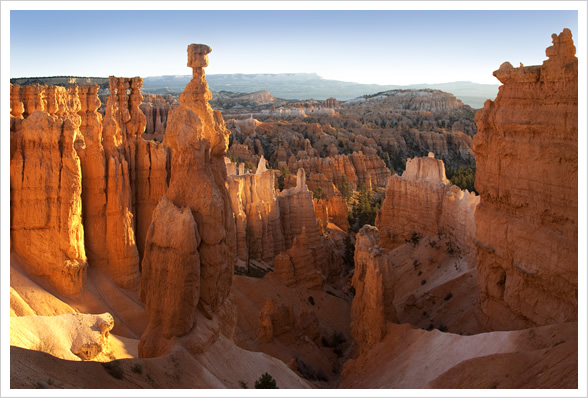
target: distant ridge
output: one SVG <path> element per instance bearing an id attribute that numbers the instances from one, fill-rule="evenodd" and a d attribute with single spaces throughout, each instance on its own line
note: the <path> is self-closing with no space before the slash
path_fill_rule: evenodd
<path id="1" fill-rule="evenodd" d="M 476 109 L 481 108 L 486 100 L 495 98 L 498 91 L 499 84 L 481 84 L 463 81 L 433 84 L 393 85 L 364 84 L 324 79 L 314 73 L 288 73 L 284 74 L 210 74 L 205 76 L 212 91 L 227 91 L 245 93 L 267 90 L 275 97 L 286 99 L 313 99 L 322 100 L 332 97 L 342 101 L 362 96 L 395 89 L 412 89 L 431 88 L 451 93 L 468 105 Z M 169 75 L 165 76 L 144 77 L 143 91 L 151 93 L 180 93 L 191 79 L 191 75 Z"/>
<path id="2" fill-rule="evenodd" d="M 465 104 L 477 109 L 481 108 L 486 100 L 495 98 L 498 91 L 499 84 L 481 84 L 463 81 L 433 84 L 393 85 L 364 84 L 324 79 L 315 73 L 286 73 L 282 74 L 211 74 L 206 76 L 210 89 L 215 92 L 226 91 L 238 93 L 250 93 L 267 90 L 275 97 L 294 100 L 313 99 L 322 100 L 332 97 L 342 101 L 395 89 L 416 89 L 429 88 L 439 90 L 453 94 Z M 163 75 L 145 77 L 142 91 L 154 94 L 180 94 L 191 79 L 191 75 Z M 97 83 L 104 89 L 108 89 L 108 77 L 55 76 L 51 77 L 39 77 L 11 78 L 11 84 L 28 84 L 69 85 L 71 78 L 75 78 L 75 83 L 83 85 Z"/>

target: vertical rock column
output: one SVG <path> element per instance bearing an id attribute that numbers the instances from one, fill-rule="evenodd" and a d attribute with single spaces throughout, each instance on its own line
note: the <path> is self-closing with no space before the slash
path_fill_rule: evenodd
<path id="1" fill-rule="evenodd" d="M 100 106 L 100 101 L 97 94 L 98 85 L 79 87 L 81 108 L 78 114 L 81 118 L 81 129 L 85 140 L 85 147 L 78 151 L 81 161 L 83 180 L 82 199 L 83 207 L 86 250 L 90 265 L 102 268 L 107 268 L 108 257 L 106 247 L 106 219 L 105 215 L 106 199 L 106 181 L 105 174 L 106 166 L 105 153 L 102 143 L 102 115 L 96 111 Z"/>
<path id="2" fill-rule="evenodd" d="M 207 102 L 212 98 L 205 77 L 204 68 L 209 64 L 207 55 L 211 50 L 209 46 L 191 43 L 188 47 L 188 66 L 193 69 L 193 78 L 180 96 L 180 106 L 170 112 L 164 142 L 169 147 L 171 164 L 171 176 L 167 196 L 174 205 L 180 208 L 188 207 L 191 211 L 201 238 L 198 248 L 200 259 L 200 301 L 214 312 L 224 301 L 230 293 L 235 260 L 236 244 L 235 224 L 229 195 L 226 186 L 227 179 L 224 158 L 228 145 L 229 132 L 226 128 L 221 113 L 212 109 Z M 147 238 L 146 247 L 150 244 Z"/>
<path id="3" fill-rule="evenodd" d="M 507 61 L 493 74 L 503 83 L 495 101 L 486 101 L 485 106 L 476 115 L 478 130 L 473 142 L 477 168 L 476 187 L 481 199 L 475 216 L 479 263 L 478 269 L 479 299 L 481 321 L 490 329 L 514 329 L 576 320 L 578 304 L 578 240 L 578 63 L 570 31 L 566 29 L 559 35 L 553 35 L 553 45 L 546 50 L 547 60 L 540 66 L 514 68 Z"/>
<path id="4" fill-rule="evenodd" d="M 386 335 L 386 322 L 398 322 L 396 311 L 393 303 L 395 282 L 394 267 L 387 263 L 387 256 L 382 256 L 382 249 L 376 245 L 380 238 L 378 229 L 367 224 L 358 231 L 354 257 L 355 261 L 355 271 L 352 282 L 355 292 L 351 308 L 351 332 L 361 351 L 365 350 L 377 343 Z"/>
<path id="5" fill-rule="evenodd" d="M 118 79 L 111 75 L 110 80 L 111 93 L 106 106 L 103 128 L 103 144 L 105 153 L 106 201 L 105 209 L 106 229 L 104 240 L 101 245 L 106 253 L 107 261 L 95 264 L 105 270 L 115 281 L 118 285 L 124 288 L 132 288 L 138 286 L 139 280 L 139 258 L 135 240 L 133 213 L 133 193 L 131 185 L 131 180 L 134 171 L 129 164 L 134 164 L 134 151 L 130 156 L 127 147 L 127 128 L 131 120 L 127 91 L 129 87 L 129 79 L 122 78 Z"/>
<path id="6" fill-rule="evenodd" d="M 17 101 L 16 92 L 12 93 L 11 103 L 13 122 L 11 126 L 11 155 L 10 173 L 11 195 L 11 244 L 15 252 L 23 258 L 23 265 L 29 273 L 46 278 L 63 295 L 74 295 L 80 292 L 85 284 L 87 263 L 84 245 L 84 232 L 82 224 L 82 203 L 81 196 L 82 186 L 80 160 L 74 146 L 75 142 L 82 139 L 79 128 L 81 121 L 77 114 L 80 104 L 76 90 L 70 91 L 71 98 L 67 101 L 56 101 L 56 96 L 63 97 L 69 94 L 62 88 L 56 88 L 52 94 L 51 108 L 52 114 L 48 113 L 47 107 L 46 86 L 24 86 L 22 101 Z"/>

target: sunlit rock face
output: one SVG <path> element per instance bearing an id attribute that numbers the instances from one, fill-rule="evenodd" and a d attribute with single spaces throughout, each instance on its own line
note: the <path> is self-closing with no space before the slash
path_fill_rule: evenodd
<path id="1" fill-rule="evenodd" d="M 577 309 L 578 157 L 578 65 L 570 30 L 565 29 L 560 35 L 552 35 L 553 45 L 546 50 L 547 60 L 540 66 L 514 68 L 506 62 L 493 74 L 503 83 L 495 100 L 486 102 L 485 107 L 476 114 L 478 130 L 473 142 L 477 165 L 476 188 L 482 198 L 475 217 L 479 259 L 478 280 L 481 291 L 479 302 L 482 319 L 490 329 L 510 329 L 577 320 Z"/>
<path id="2" fill-rule="evenodd" d="M 111 93 L 106 106 L 106 113 L 101 127 L 94 122 L 99 119 L 93 93 L 88 98 L 89 104 L 85 115 L 88 119 L 89 143 L 83 153 L 83 166 L 90 179 L 86 184 L 88 191 L 84 196 L 84 208 L 88 240 L 90 264 L 107 272 L 122 288 L 137 288 L 139 281 L 139 257 L 135 237 L 134 196 L 136 178 L 135 167 L 136 141 L 138 132 L 144 130 L 146 119 L 138 107 L 142 98 L 139 92 L 142 82 L 142 78 L 117 78 L 112 75 L 109 79 Z"/>
<path id="3" fill-rule="evenodd" d="M 149 143 L 151 153 L 159 153 L 159 158 L 150 157 L 152 164 L 163 164 L 169 159 L 169 187 L 153 212 L 152 220 L 145 238 L 145 250 L 142 261 L 141 298 L 145 304 L 149 318 L 149 324 L 139 343 L 139 355 L 146 357 L 161 355 L 169 350 L 175 338 L 190 334 L 193 338 L 196 324 L 197 307 L 211 319 L 225 307 L 230 291 L 236 256 L 236 241 L 235 224 L 229 194 L 226 187 L 227 176 L 224 157 L 227 149 L 229 131 L 225 127 L 222 116 L 211 109 L 208 103 L 210 96 L 203 68 L 209 64 L 207 55 L 211 50 L 207 45 L 191 44 L 188 48 L 188 66 L 193 69 L 193 78 L 180 97 L 181 106 L 170 111 L 162 150 L 157 144 Z M 157 171 L 155 175 L 161 180 L 165 177 Z"/>
<path id="4" fill-rule="evenodd" d="M 23 258 L 27 272 L 44 278 L 63 295 L 75 295 L 84 288 L 87 265 L 82 222 L 82 175 L 79 157 L 75 147 L 83 144 L 83 137 L 80 131 L 81 119 L 77 113 L 81 108 L 77 87 L 66 89 L 62 87 L 34 86 L 11 86 L 11 159 L 10 163 L 11 227 L 11 245 L 15 252 Z"/>
<path id="5" fill-rule="evenodd" d="M 229 294 L 235 259 L 235 226 L 230 199 L 225 185 L 226 177 L 224 158 L 227 149 L 229 133 L 219 112 L 213 111 L 208 104 L 210 96 L 203 68 L 208 65 L 207 54 L 211 51 L 208 46 L 195 44 L 188 47 L 188 64 L 193 70 L 193 78 L 179 98 L 181 103 L 179 107 L 170 111 L 164 143 L 169 149 L 171 169 L 168 189 L 166 195 L 175 206 L 181 208 L 188 207 L 192 212 L 201 240 L 198 247 L 200 259 L 200 299 L 214 310 L 219 307 Z"/>
<path id="6" fill-rule="evenodd" d="M 434 236 L 439 234 L 448 235 L 464 257 L 468 258 L 471 266 L 475 268 L 475 252 L 473 241 L 475 234 L 474 215 L 480 198 L 474 194 L 450 184 L 445 175 L 444 161 L 436 159 L 431 152 L 427 157 L 408 159 L 405 171 L 401 177 L 396 175 L 391 177 L 388 181 L 385 199 L 376 219 L 376 226 L 380 232 L 380 245 L 388 249 L 401 245 L 412 238 L 413 234 Z"/>
<path id="7" fill-rule="evenodd" d="M 302 156 L 299 155 L 297 159 L 292 155 L 287 163 L 290 170 L 295 171 L 303 167 L 308 172 L 323 174 L 328 180 L 337 185 L 345 181 L 349 182 L 357 190 L 361 185 L 369 189 L 385 186 L 390 173 L 384 161 L 376 155 L 372 154 L 367 155 L 360 151 L 347 155 L 337 155 L 332 157 Z"/>
<path id="8" fill-rule="evenodd" d="M 16 216 L 14 225 L 30 223 L 42 216 L 58 224 L 63 238 L 48 238 L 47 234 L 54 227 L 27 226 L 24 230 L 36 230 L 35 234 L 27 237 L 28 232 L 14 234 L 13 244 L 18 254 L 24 253 L 24 262 L 34 264 L 38 261 L 60 268 L 63 263 L 66 268 L 58 273 L 38 270 L 31 273 L 64 281 L 55 284 L 63 294 L 73 295 L 83 289 L 84 272 L 85 266 L 75 266 L 87 263 L 106 272 L 120 287 L 133 289 L 139 286 L 139 255 L 144 244 L 145 223 L 149 224 L 152 210 L 167 186 L 167 154 L 139 137 L 145 129 L 145 117 L 138 107 L 141 102 L 141 78 L 117 78 L 111 75 L 109 96 L 104 119 L 99 112 L 98 84 L 70 88 L 37 86 L 11 87 L 11 158 L 14 163 L 12 173 L 21 177 L 12 179 L 11 189 L 14 193 L 11 204 Z M 43 189 L 48 197 L 44 207 L 35 206 L 37 214 L 28 214 L 20 209 L 26 202 L 32 187 L 31 183 Z M 30 247 L 41 246 L 43 253 L 21 248 L 23 238 Z M 34 167 L 27 159 L 38 158 L 42 168 Z M 138 251 L 136 235 L 137 229 L 143 232 Z M 51 193 L 45 186 L 56 186 L 59 192 Z M 151 200 L 150 209 L 146 210 L 146 197 Z M 67 242 L 61 249 L 54 242 Z M 57 250 L 64 254 L 60 260 Z M 54 258 L 49 262 L 44 256 Z M 66 161 L 57 162 L 58 157 Z M 142 172 L 146 166 L 149 172 Z"/>

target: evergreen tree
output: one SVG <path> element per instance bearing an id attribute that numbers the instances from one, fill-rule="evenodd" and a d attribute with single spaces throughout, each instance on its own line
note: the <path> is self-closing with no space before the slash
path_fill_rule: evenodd
<path id="1" fill-rule="evenodd" d="M 268 373 L 267 372 L 263 374 L 262 374 L 260 378 L 256 381 L 255 382 L 255 388 L 258 389 L 278 389 L 275 379 Z"/>

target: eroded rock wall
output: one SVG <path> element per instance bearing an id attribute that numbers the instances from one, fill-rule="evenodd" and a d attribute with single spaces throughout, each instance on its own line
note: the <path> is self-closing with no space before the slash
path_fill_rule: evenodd
<path id="1" fill-rule="evenodd" d="M 74 295 L 82 290 L 85 283 L 87 263 L 82 222 L 82 171 L 76 147 L 83 146 L 83 137 L 80 131 L 81 119 L 77 113 L 81 108 L 77 88 L 48 87 L 36 85 L 23 87 L 11 86 L 11 158 L 10 162 L 11 228 L 11 247 L 25 260 L 27 272 L 47 279 L 61 294 Z"/>
<path id="2" fill-rule="evenodd" d="M 266 169 L 265 160 L 262 155 L 255 174 L 247 173 L 238 175 L 234 173 L 228 176 L 229 191 L 235 216 L 237 239 L 237 255 L 241 260 L 246 261 L 250 258 L 269 262 L 273 261 L 275 256 L 285 249 L 285 244 L 281 226 L 279 205 L 274 185 L 274 171 Z"/>
<path id="3" fill-rule="evenodd" d="M 479 303 L 482 321 L 491 329 L 511 329 L 577 320 L 578 216 L 578 63 L 570 31 L 565 29 L 560 35 L 552 35 L 553 45 L 546 50 L 547 59 L 542 65 L 514 68 L 506 62 L 493 74 L 503 83 L 495 100 L 486 102 L 484 108 L 475 115 L 478 131 L 473 142 L 477 165 L 476 188 L 482 198 L 475 217 L 479 259 L 478 280 L 481 291 Z"/>
<path id="4" fill-rule="evenodd" d="M 16 215 L 14 227 L 18 229 L 17 223 L 30 223 L 41 216 L 63 225 L 59 229 L 70 232 L 59 238 L 45 236 L 51 228 L 46 222 L 43 233 L 27 237 L 19 232 L 12 240 L 18 254 L 24 253 L 24 260 L 33 264 L 40 261 L 60 268 L 61 264 L 68 264 L 64 275 L 78 272 L 79 276 L 66 276 L 78 282 L 67 282 L 78 286 L 65 288 L 62 283 L 54 282 L 63 294 L 74 294 L 83 288 L 83 271 L 75 271 L 75 263 L 84 263 L 87 254 L 88 264 L 106 271 L 122 288 L 137 288 L 139 281 L 139 257 L 144 245 L 146 232 L 151 220 L 151 214 L 159 199 L 166 191 L 169 172 L 168 149 L 154 142 L 143 140 L 140 136 L 145 128 L 145 117 L 140 110 L 142 78 L 110 78 L 111 94 L 108 101 L 104 118 L 99 112 L 98 84 L 68 88 L 39 86 L 11 86 L 11 159 L 13 163 L 11 189 L 14 193 L 11 202 L 12 210 Z M 37 216 L 24 209 L 32 190 L 31 184 L 41 187 L 54 185 L 53 178 L 61 179 L 60 184 L 72 193 L 51 193 L 43 188 L 50 200 L 42 207 L 35 205 Z M 43 255 L 34 255 L 38 260 L 31 259 L 36 250 L 23 249 L 21 243 L 24 238 L 30 247 L 43 246 Z M 54 251 L 59 244 L 67 248 L 68 254 L 61 260 Z M 39 173 L 39 168 L 30 168 L 34 163 L 26 164 L 26 158 L 38 160 L 46 171 Z M 51 271 L 50 279 L 65 278 Z M 58 166 L 57 157 L 67 159 Z M 47 270 L 40 273 L 37 269 L 36 274 L 50 274 Z"/>
<path id="5" fill-rule="evenodd" d="M 473 241 L 475 234 L 474 214 L 479 201 L 479 197 L 450 184 L 445 175 L 445 168 L 442 160 L 435 159 L 431 152 L 428 157 L 409 159 L 405 171 L 401 177 L 395 175 L 390 178 L 386 190 L 386 196 L 376 219 L 376 226 L 380 232 L 380 246 L 390 249 L 400 245 L 411 239 L 415 233 L 420 236 L 430 235 L 448 234 L 456 250 L 461 250 L 461 255 L 468 258 L 470 266 L 475 267 L 475 253 Z"/>
<path id="6" fill-rule="evenodd" d="M 323 174 L 326 178 L 337 186 L 343 182 L 347 182 L 351 183 L 354 189 L 358 189 L 362 185 L 369 189 L 385 186 L 390 175 L 390 171 L 387 168 L 385 162 L 376 155 L 371 154 L 367 155 L 361 152 L 355 152 L 350 155 L 338 155 L 331 157 L 319 158 L 321 157 L 298 156 L 298 159 L 292 155 L 288 162 L 289 169 L 293 172 L 301 168 L 313 173 Z"/>

